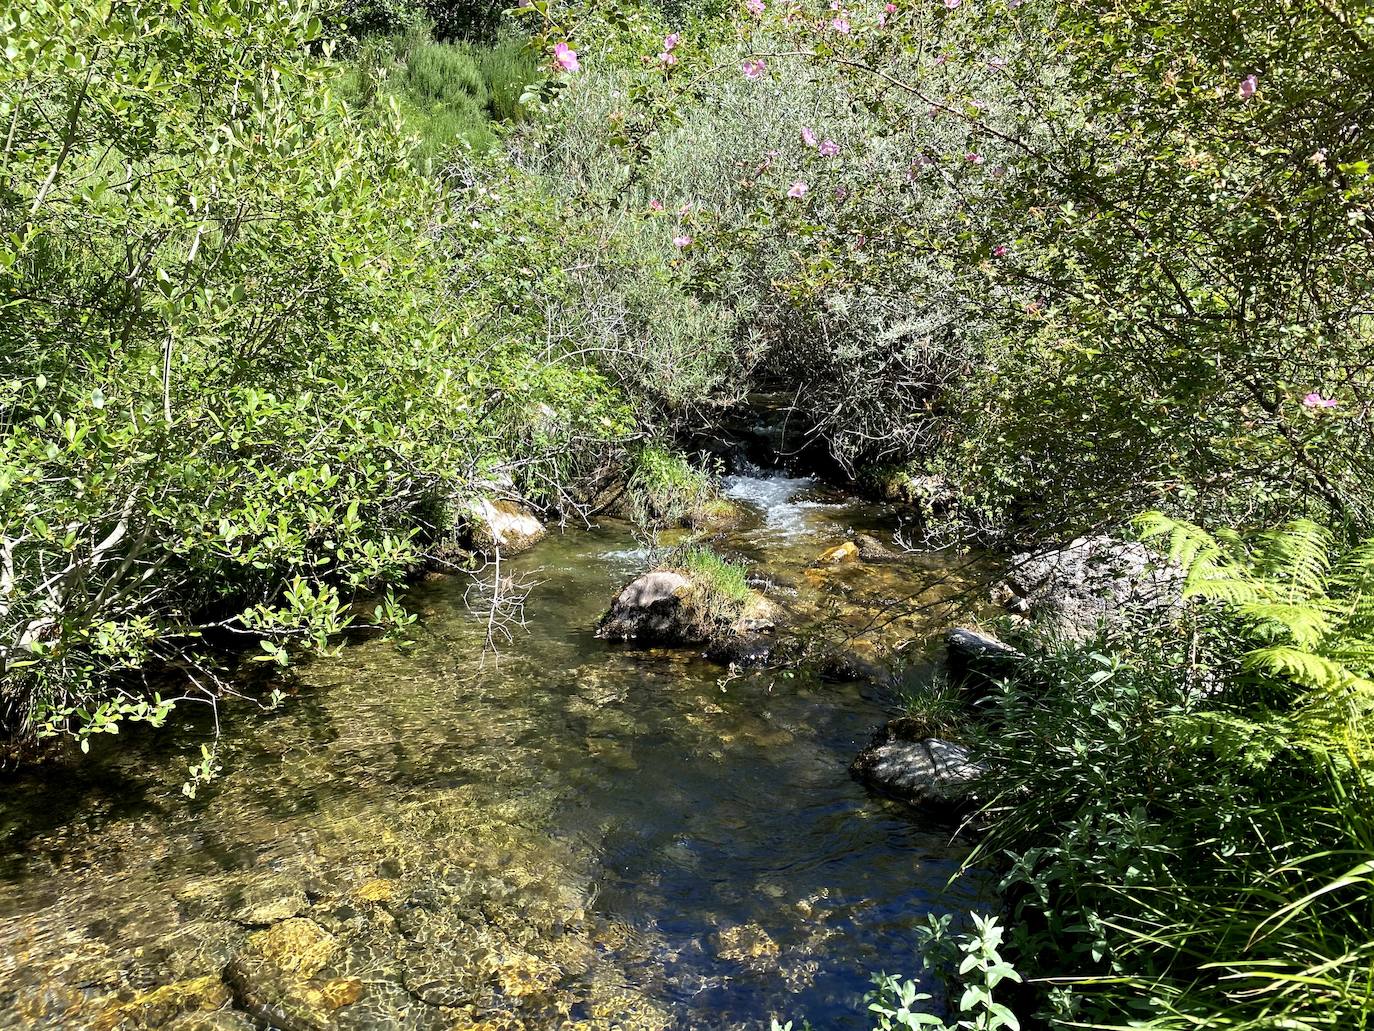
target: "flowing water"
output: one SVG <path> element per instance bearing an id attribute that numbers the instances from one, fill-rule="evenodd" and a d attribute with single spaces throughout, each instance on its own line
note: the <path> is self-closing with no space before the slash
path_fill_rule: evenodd
<path id="1" fill-rule="evenodd" d="M 976 877 L 946 884 L 967 853 L 948 826 L 871 794 L 849 777 L 846 765 L 895 704 L 891 687 L 779 671 L 729 672 L 689 652 L 612 647 L 593 638 L 594 623 L 620 584 L 642 568 L 647 554 L 622 523 L 558 534 L 502 570 L 531 581 L 526 626 L 496 655 L 482 652 L 487 623 L 462 578 L 435 578 L 416 587 L 408 604 L 421 615 L 407 646 L 367 639 L 307 666 L 280 710 L 260 714 L 244 701 L 222 708 L 222 775 L 189 801 L 177 790 L 212 726 L 197 718 L 4 786 L 0 823 L 0 1027 L 351 1028 L 766 1028 L 771 1014 L 837 1029 L 868 1027 L 859 1004 L 871 970 L 916 972 L 913 931 L 929 913 L 976 906 Z M 894 513 L 826 492 L 806 480 L 759 475 L 730 478 L 726 493 L 755 510 L 755 523 L 726 540 L 794 610 L 892 639 L 918 637 L 949 614 L 892 616 L 912 600 L 951 593 L 949 563 L 932 555 L 897 564 L 813 568 L 815 556 L 857 528 L 891 535 Z"/>

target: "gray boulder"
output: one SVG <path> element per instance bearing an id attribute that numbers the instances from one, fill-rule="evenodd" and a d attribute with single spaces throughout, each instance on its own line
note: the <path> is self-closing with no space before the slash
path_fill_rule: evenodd
<path id="1" fill-rule="evenodd" d="M 854 542 L 858 549 L 858 555 L 864 562 L 886 562 L 899 561 L 904 557 L 901 553 L 894 550 L 872 535 L 860 533 L 855 536 Z"/>
<path id="2" fill-rule="evenodd" d="M 682 573 L 666 570 L 654 570 L 638 577 L 623 588 L 600 623 L 596 633 L 597 637 L 613 641 L 631 641 L 644 644 L 691 645 L 705 643 L 708 634 L 692 603 L 692 581 Z"/>
<path id="3" fill-rule="evenodd" d="M 954 628 L 946 633 L 947 666 L 952 676 L 957 680 L 998 680 L 1008 676 L 1025 656 L 1021 652 L 991 635 L 970 628 Z"/>
<path id="4" fill-rule="evenodd" d="M 955 812 L 969 809 L 976 801 L 976 787 L 985 770 L 972 760 L 969 750 L 957 743 L 935 738 L 912 739 L 906 736 L 902 720 L 895 720 L 880 729 L 868 746 L 851 763 L 850 772 L 863 783 L 886 794 L 915 805 Z"/>
<path id="5" fill-rule="evenodd" d="M 547 530 L 535 514 L 525 506 L 510 500 L 483 498 L 472 503 L 468 515 L 468 521 L 472 547 L 480 553 L 488 555 L 499 552 L 503 556 L 517 554 L 532 547 L 546 536 Z"/>
<path id="6" fill-rule="evenodd" d="M 1125 542 L 1103 535 L 1077 538 L 1061 548 L 1015 555 L 1005 578 L 994 590 L 994 596 L 1007 610 L 1036 621 L 1061 634 L 1082 639 L 1104 626 L 1114 625 L 1130 611 L 1166 617 L 1178 608 L 1184 577 L 1182 569 L 1165 561 L 1140 542 Z"/>

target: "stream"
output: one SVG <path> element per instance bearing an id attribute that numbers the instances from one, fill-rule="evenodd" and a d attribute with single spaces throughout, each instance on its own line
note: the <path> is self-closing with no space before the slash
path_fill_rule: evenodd
<path id="1" fill-rule="evenodd" d="M 531 586 L 525 624 L 497 654 L 483 653 L 486 620 L 463 577 L 428 578 L 406 600 L 419 617 L 407 645 L 364 639 L 303 667 L 284 705 L 265 714 L 240 701 L 220 707 L 222 774 L 189 800 L 178 789 L 213 729 L 208 713 L 181 715 L 164 730 L 96 744 L 90 755 L 5 782 L 0 803 L 0 1026 L 8 1028 L 410 1028 L 767 1029 L 771 1015 L 828 1030 L 869 1028 L 860 1001 L 873 971 L 919 972 L 913 931 L 930 913 L 978 907 L 979 878 L 950 879 L 968 853 L 949 826 L 871 793 L 848 776 L 848 762 L 899 703 L 892 685 L 778 670 L 728 671 L 689 651 L 636 650 L 595 640 L 593 627 L 620 585 L 643 568 L 648 553 L 626 524 L 608 519 L 595 528 L 567 529 L 501 568 Z M 722 543 L 817 624 L 869 635 L 851 646 L 872 661 L 894 640 L 919 640 L 951 621 L 957 601 L 901 616 L 911 601 L 952 599 L 962 582 L 946 557 L 918 554 L 898 563 L 816 567 L 817 555 L 860 530 L 890 541 L 898 514 L 802 479 L 754 472 L 726 478 L 726 494 L 751 509 L 754 518 Z"/>

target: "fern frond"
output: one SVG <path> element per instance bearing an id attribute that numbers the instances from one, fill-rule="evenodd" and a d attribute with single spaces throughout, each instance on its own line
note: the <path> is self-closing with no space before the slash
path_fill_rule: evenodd
<path id="1" fill-rule="evenodd" d="M 1158 511 L 1150 511 L 1136 518 L 1136 524 L 1143 540 L 1149 540 L 1160 537 L 1167 537 L 1168 559 L 1190 573 L 1199 565 L 1210 569 L 1222 555 L 1221 547 L 1213 536 L 1197 525 L 1170 517 Z"/>
<path id="2" fill-rule="evenodd" d="M 1317 597 L 1325 593 L 1331 568 L 1332 535 L 1324 528 L 1309 520 L 1296 520 L 1261 535 L 1261 545 L 1255 570 L 1258 577 L 1286 586 L 1289 599 Z"/>
<path id="3" fill-rule="evenodd" d="M 1330 658 L 1291 645 L 1277 645 L 1252 650 L 1244 656 L 1244 666 L 1254 671 L 1289 680 L 1313 692 L 1333 692 L 1341 690 L 1353 681 L 1361 679 L 1342 664 Z"/>
<path id="4" fill-rule="evenodd" d="M 1183 591 L 1184 597 L 1197 597 L 1234 606 L 1263 604 L 1271 600 L 1273 596 L 1266 583 L 1249 578 L 1242 569 L 1231 567 L 1211 567 L 1194 566 L 1188 573 Z"/>
<path id="5" fill-rule="evenodd" d="M 1319 646 L 1333 631 L 1333 621 L 1319 602 L 1286 602 L 1265 600 L 1252 602 L 1232 602 L 1238 613 L 1249 622 L 1281 630 L 1296 646 L 1310 650 Z"/>

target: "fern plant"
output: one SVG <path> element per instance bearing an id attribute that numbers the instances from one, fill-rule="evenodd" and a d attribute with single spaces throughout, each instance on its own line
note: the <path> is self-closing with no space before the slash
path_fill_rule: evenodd
<path id="1" fill-rule="evenodd" d="M 1293 718 L 1312 744 L 1336 744 L 1353 755 L 1367 750 L 1369 735 L 1363 721 L 1374 712 L 1374 538 L 1340 551 L 1330 530 L 1308 520 L 1298 520 L 1248 538 L 1228 529 L 1215 532 L 1151 511 L 1138 520 L 1144 538 L 1167 538 L 1169 558 L 1186 570 L 1184 596 L 1218 603 L 1237 618 L 1251 646 L 1242 656 L 1243 665 L 1254 674 L 1296 686 L 1300 691 Z"/>

